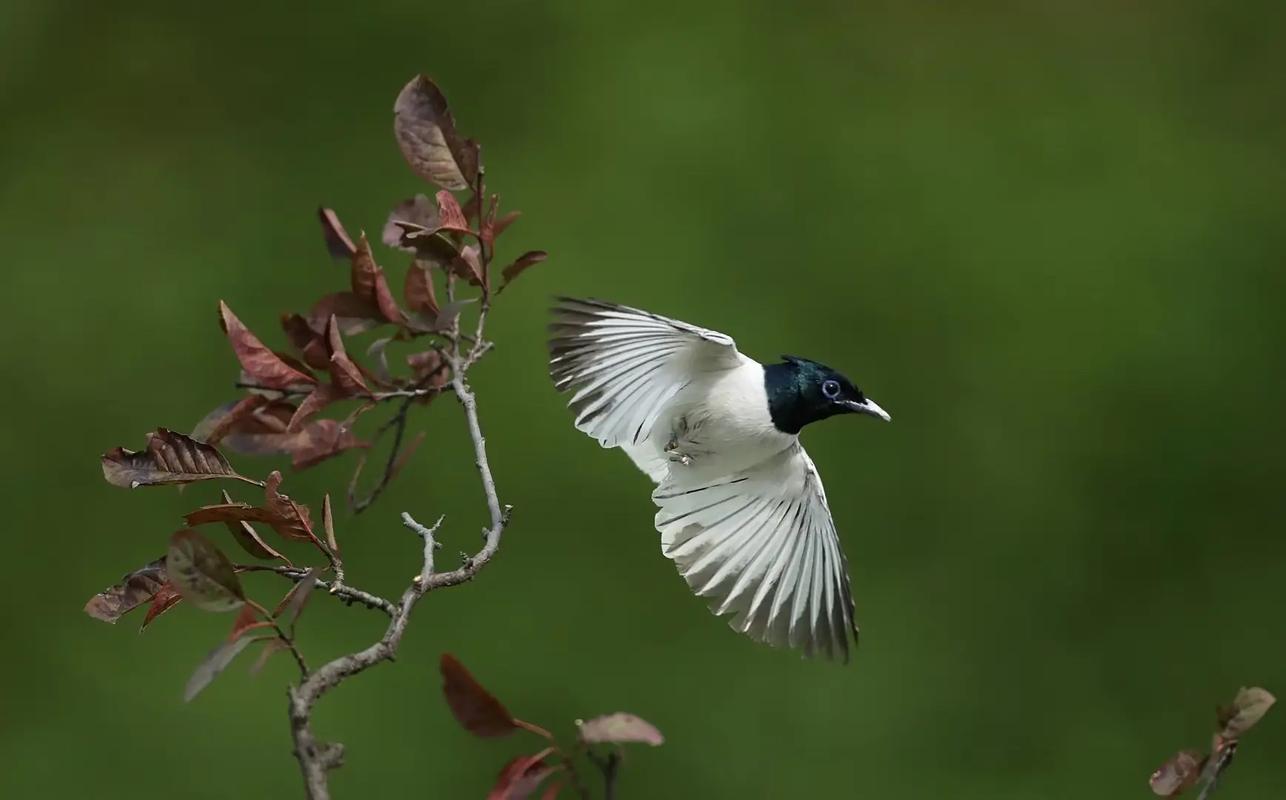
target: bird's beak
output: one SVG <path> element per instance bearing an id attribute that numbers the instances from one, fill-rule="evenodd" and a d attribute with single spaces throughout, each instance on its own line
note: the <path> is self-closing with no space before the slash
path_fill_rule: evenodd
<path id="1" fill-rule="evenodd" d="M 861 413 L 879 418 L 886 422 L 892 421 L 890 415 L 877 404 L 869 399 L 867 399 L 863 402 L 849 401 L 845 401 L 844 406 L 850 411 L 856 413 Z"/>

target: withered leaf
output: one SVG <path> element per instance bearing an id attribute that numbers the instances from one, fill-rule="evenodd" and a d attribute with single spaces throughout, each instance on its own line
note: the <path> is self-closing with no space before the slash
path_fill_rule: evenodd
<path id="1" fill-rule="evenodd" d="M 483 286 L 486 281 L 486 277 L 480 256 L 478 245 L 468 245 L 460 249 L 459 253 L 448 265 L 451 271 L 457 276 L 476 286 Z"/>
<path id="2" fill-rule="evenodd" d="M 330 349 L 330 370 L 335 386 L 346 395 L 371 395 L 370 390 L 363 379 L 361 371 L 348 355 L 335 317 L 331 317 L 328 333 L 328 342 Z"/>
<path id="3" fill-rule="evenodd" d="M 257 639 L 253 637 L 240 637 L 231 641 L 225 641 L 216 648 L 204 659 L 191 676 L 185 688 L 184 695 L 184 701 L 189 702 L 207 686 L 250 644 Z"/>
<path id="4" fill-rule="evenodd" d="M 157 618 L 178 604 L 182 598 L 180 592 L 171 584 L 165 583 L 158 590 L 153 598 L 146 615 L 140 626 L 140 634 Z"/>
<path id="5" fill-rule="evenodd" d="M 390 291 L 383 271 L 375 261 L 369 242 L 364 233 L 360 237 L 352 259 L 351 274 L 352 293 L 358 297 L 375 304 L 384 320 L 397 324 L 402 324 L 404 317 Z"/>
<path id="6" fill-rule="evenodd" d="M 238 319 L 224 302 L 220 301 L 219 307 L 222 326 L 244 371 L 255 383 L 266 388 L 281 390 L 306 387 L 314 383 L 315 379 L 290 365 L 266 346 Z"/>
<path id="7" fill-rule="evenodd" d="M 543 780 L 558 769 L 548 764 L 544 761 L 555 749 L 551 747 L 532 755 L 516 757 L 505 764 L 502 768 L 493 787 L 487 796 L 487 800 L 527 800 L 535 791 Z"/>
<path id="8" fill-rule="evenodd" d="M 123 576 L 118 583 L 98 593 L 89 600 L 84 607 L 85 613 L 96 619 L 113 624 L 123 615 L 145 603 L 151 601 L 166 582 L 165 557 L 161 557 Z"/>
<path id="9" fill-rule="evenodd" d="M 399 94 L 394 107 L 394 128 L 399 147 L 412 170 L 420 177 L 446 189 L 456 191 L 470 188 L 476 180 L 479 162 L 477 144 L 458 135 L 445 98 L 437 86 L 427 76 L 419 75 L 407 84 Z"/>
<path id="10" fill-rule="evenodd" d="M 250 605 L 244 605 L 235 620 L 227 638 L 229 642 L 237 639 L 247 632 L 271 626 L 270 623 L 264 620 L 259 619 L 257 610 Z"/>
<path id="11" fill-rule="evenodd" d="M 289 560 L 262 540 L 251 524 L 243 520 L 228 520 L 225 524 L 243 550 L 253 557 L 272 560 L 280 560 L 290 564 Z M 221 495 L 225 505 L 234 505 L 234 501 L 225 490 Z"/>
<path id="12" fill-rule="evenodd" d="M 128 488 L 136 488 L 141 486 L 182 484 L 211 479 L 233 479 L 258 485 L 258 481 L 242 476 L 233 469 L 227 459 L 212 446 L 164 428 L 148 434 L 146 451 L 138 452 L 118 447 L 104 454 L 101 459 L 103 473 L 106 480 L 113 485 Z"/>
<path id="13" fill-rule="evenodd" d="M 336 420 L 322 419 L 312 422 L 297 434 L 289 449 L 292 456 L 292 465 L 295 469 L 303 470 L 350 449 L 370 447 L 370 443 L 357 438 L 353 431 Z"/>
<path id="14" fill-rule="evenodd" d="M 444 682 L 443 690 L 446 701 L 457 721 L 468 731 L 480 737 L 495 737 L 507 735 L 517 728 L 513 717 L 499 701 L 477 682 L 464 666 L 452 654 L 444 653 L 441 658 L 440 667 Z"/>
<path id="15" fill-rule="evenodd" d="M 522 212 L 515 210 L 507 213 L 499 217 L 494 223 L 493 230 L 491 236 L 492 241 L 497 238 L 514 222 L 522 215 Z"/>
<path id="16" fill-rule="evenodd" d="M 287 649 L 286 643 L 278 637 L 263 637 L 255 641 L 263 641 L 264 645 L 259 655 L 250 668 L 250 674 L 255 675 L 260 673 L 272 655 L 279 651 Z"/>
<path id="17" fill-rule="evenodd" d="M 1222 721 L 1222 736 L 1226 739 L 1238 739 L 1247 731 L 1257 724 L 1276 701 L 1274 695 L 1259 687 L 1242 687 L 1233 702 L 1230 715 Z"/>
<path id="18" fill-rule="evenodd" d="M 329 353 L 323 337 L 315 331 L 304 317 L 298 314 L 282 314 L 281 319 L 282 327 L 291 343 L 300 353 L 305 364 L 313 369 L 324 370 L 329 369 Z M 327 320 L 336 316 L 332 314 Z"/>
<path id="19" fill-rule="evenodd" d="M 308 326 L 320 337 L 324 336 L 331 317 L 337 317 L 342 332 L 346 335 L 355 335 L 376 327 L 386 322 L 377 304 L 371 299 L 359 296 L 351 292 L 340 292 L 324 296 L 309 310 L 307 317 Z M 328 364 L 329 353 L 326 352 L 324 357 Z M 320 340 L 324 351 L 324 340 Z"/>
<path id="20" fill-rule="evenodd" d="M 1156 795 L 1163 797 L 1176 797 L 1196 782 L 1202 769 L 1203 758 L 1193 750 L 1185 750 L 1177 753 L 1158 768 L 1150 777 L 1149 786 Z"/>
<path id="21" fill-rule="evenodd" d="M 399 233 L 399 249 L 414 252 L 417 259 L 430 264 L 447 267 L 459 254 L 459 249 L 453 242 L 433 229 L 402 221 L 395 221 L 390 223 Z"/>
<path id="22" fill-rule="evenodd" d="M 423 194 L 418 194 L 402 202 L 392 209 L 382 231 L 381 240 L 387 246 L 404 250 L 413 251 L 415 248 L 402 240 L 407 230 L 401 223 L 423 232 L 430 233 L 438 228 L 438 211 L 435 203 Z"/>
<path id="23" fill-rule="evenodd" d="M 622 743 L 637 742 L 657 746 L 664 742 L 664 738 L 657 728 L 650 723 L 633 714 L 620 712 L 597 717 L 579 724 L 579 736 L 584 743 Z"/>
<path id="24" fill-rule="evenodd" d="M 549 255 L 544 251 L 537 250 L 524 253 L 502 271 L 504 282 L 498 291 L 503 291 L 514 279 L 531 267 L 546 260 Z"/>
<path id="25" fill-rule="evenodd" d="M 388 386 L 394 384 L 387 360 L 386 348 L 394 337 L 384 337 L 375 340 L 368 347 L 366 353 L 368 359 L 373 359 L 375 366 L 372 371 L 378 383 Z M 412 267 L 412 271 L 416 268 Z"/>
<path id="26" fill-rule="evenodd" d="M 310 568 L 306 574 L 293 586 L 283 598 L 274 612 L 274 616 L 280 625 L 288 627 L 294 624 L 315 587 L 317 583 L 317 568 Z"/>
<path id="27" fill-rule="evenodd" d="M 323 498 L 322 514 L 323 526 L 326 537 L 326 542 L 332 553 L 338 554 L 340 550 L 335 531 L 333 515 L 333 510 L 330 495 L 328 492 Z"/>
<path id="28" fill-rule="evenodd" d="M 412 372 L 416 385 L 421 385 L 427 388 L 440 388 L 450 382 L 451 377 L 449 367 L 440 352 L 434 349 L 406 355 L 407 363 Z"/>
<path id="29" fill-rule="evenodd" d="M 166 571 L 169 581 L 190 603 L 204 610 L 218 612 L 235 610 L 244 604 L 245 596 L 233 565 L 219 549 L 194 530 L 184 529 L 175 533 L 171 539 L 166 561 Z"/>
<path id="30" fill-rule="evenodd" d="M 541 800 L 556 800 L 560 792 L 564 788 L 565 782 L 560 780 L 561 781 L 556 781 L 547 786 L 541 795 Z"/>
<path id="31" fill-rule="evenodd" d="M 347 394 L 344 390 L 333 384 L 320 384 L 311 392 L 305 396 L 296 409 L 287 426 L 287 432 L 294 433 L 302 429 L 309 418 L 313 417 L 329 405 L 345 398 Z"/>
<path id="32" fill-rule="evenodd" d="M 318 211 L 328 252 L 334 259 L 343 259 L 351 257 L 356 248 L 337 215 L 333 210 L 321 206 Z"/>

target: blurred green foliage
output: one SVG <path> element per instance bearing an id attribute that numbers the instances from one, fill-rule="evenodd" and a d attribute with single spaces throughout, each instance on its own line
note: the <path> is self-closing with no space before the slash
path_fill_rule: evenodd
<path id="1" fill-rule="evenodd" d="M 465 132 L 482 140 L 491 185 L 525 215 L 506 236 L 509 255 L 540 246 L 552 255 L 500 298 L 491 329 L 500 346 L 473 374 L 502 497 L 516 509 L 500 558 L 474 584 L 432 596 L 417 612 L 400 657 L 324 699 L 315 729 L 350 747 L 334 785 L 338 797 L 481 796 L 502 762 L 536 742 L 474 740 L 454 725 L 439 694 L 438 653 L 452 650 L 519 715 L 568 732 L 573 718 L 628 709 L 660 726 L 666 746 L 630 754 L 622 797 L 1146 797 L 1148 773 L 1179 747 L 1205 744 L 1214 707 L 1245 683 L 1286 691 L 1286 539 L 1282 538 L 1286 325 L 1286 6 L 1278 2 L 626 3 L 119 4 L 8 0 L 0 10 L 0 231 L 8 265 L 4 315 L 7 612 L 1 625 L 0 794 L 7 797 L 290 797 L 300 792 L 285 719 L 285 658 L 254 680 L 236 666 L 188 707 L 179 701 L 186 677 L 231 621 L 181 606 L 139 638 L 132 617 L 113 629 L 80 613 L 86 597 L 160 552 L 183 511 L 210 498 L 210 487 L 121 491 L 102 482 L 96 455 L 162 425 L 184 430 L 233 393 L 234 361 L 215 323 L 219 297 L 269 338 L 279 313 L 345 284 L 345 268 L 326 259 L 313 210 L 332 204 L 350 227 L 377 232 L 392 204 L 425 187 L 404 167 L 391 135 L 393 97 L 420 70 L 440 81 Z M 842 368 L 895 417 L 892 426 L 839 418 L 806 431 L 852 565 L 863 637 L 855 663 L 845 669 L 754 646 L 709 615 L 659 554 L 646 478 L 575 431 L 544 370 L 544 311 L 553 293 L 589 294 L 657 310 L 730 333 L 751 356 L 798 352 Z M 417 548 L 396 514 L 447 515 L 446 554 L 474 547 L 484 515 L 458 409 L 448 400 L 420 415 L 429 443 L 373 510 L 339 520 L 352 581 L 392 594 L 416 571 Z M 1286 727 L 1271 715 L 1248 740 L 1220 793 L 1245 798 L 1278 795 L 1286 784 Z M 315 660 L 370 642 L 383 627 L 376 614 L 315 599 L 302 621 L 303 645 Z M 314 502 L 347 479 L 351 458 L 286 478 L 291 495 Z M 260 475 L 280 463 L 237 460 Z"/>

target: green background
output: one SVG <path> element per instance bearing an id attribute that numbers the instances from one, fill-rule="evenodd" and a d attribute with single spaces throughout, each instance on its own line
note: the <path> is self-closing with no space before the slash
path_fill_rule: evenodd
<path id="1" fill-rule="evenodd" d="M 0 9 L 0 240 L 5 252 L 5 595 L 0 674 L 0 796 L 294 797 L 300 790 L 285 719 L 286 658 L 253 679 L 238 664 L 189 706 L 179 700 L 187 676 L 231 621 L 181 606 L 140 637 L 134 615 L 111 628 L 80 613 L 87 597 L 159 552 L 182 512 L 213 497 L 213 487 L 121 491 L 102 482 L 96 455 L 160 425 L 183 429 L 234 394 L 235 362 L 215 323 L 217 298 L 278 345 L 276 314 L 345 286 L 345 268 L 326 259 L 313 209 L 332 204 L 351 229 L 379 230 L 391 205 L 426 187 L 405 168 L 391 135 L 393 97 L 413 74 L 427 71 L 443 85 L 464 131 L 482 140 L 492 188 L 526 215 L 505 237 L 502 256 L 542 247 L 552 255 L 500 299 L 491 330 L 500 346 L 473 374 L 502 499 L 516 507 L 500 556 L 474 584 L 433 595 L 417 611 L 398 662 L 358 677 L 319 705 L 316 731 L 349 745 L 348 764 L 333 777 L 337 797 L 480 797 L 505 759 L 539 747 L 535 739 L 475 740 L 454 725 L 439 694 L 438 654 L 453 651 L 520 716 L 569 733 L 575 718 L 628 709 L 658 724 L 667 744 L 630 750 L 621 797 L 1148 797 L 1148 773 L 1178 747 L 1205 745 L 1216 705 L 1247 683 L 1286 693 L 1286 541 L 1282 540 L 1286 325 L 1286 4 L 1268 3 L 620 3 L 124 4 L 7 0 Z M 547 300 L 557 292 L 613 298 L 730 333 L 750 356 L 800 353 L 838 366 L 894 415 L 891 426 L 845 417 L 806 430 L 852 567 L 864 641 L 846 668 L 755 646 L 709 615 L 659 554 L 647 481 L 623 458 L 576 433 L 544 370 Z M 396 515 L 447 516 L 446 554 L 473 547 L 484 515 L 458 407 L 443 400 L 415 418 L 430 438 L 415 462 L 371 511 L 340 522 L 352 582 L 393 595 L 417 568 L 417 548 Z M 1286 712 L 1277 711 L 1248 737 L 1220 796 L 1275 797 L 1286 787 Z M 368 644 L 383 628 L 376 614 L 315 598 L 304 617 L 301 643 L 314 662 Z M 352 457 L 286 479 L 286 490 L 313 505 L 346 482 Z M 238 458 L 241 468 L 262 475 L 281 462 Z M 397 284 L 404 259 L 378 250 Z M 256 581 L 255 592 L 269 602 L 280 587 Z"/>

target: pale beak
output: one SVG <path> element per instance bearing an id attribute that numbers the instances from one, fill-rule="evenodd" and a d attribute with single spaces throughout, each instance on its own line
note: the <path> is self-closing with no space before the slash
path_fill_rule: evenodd
<path id="1" fill-rule="evenodd" d="M 876 403 L 867 398 L 864 402 L 848 401 L 843 402 L 845 407 L 852 412 L 865 414 L 879 418 L 886 422 L 892 421 L 890 415 Z"/>

